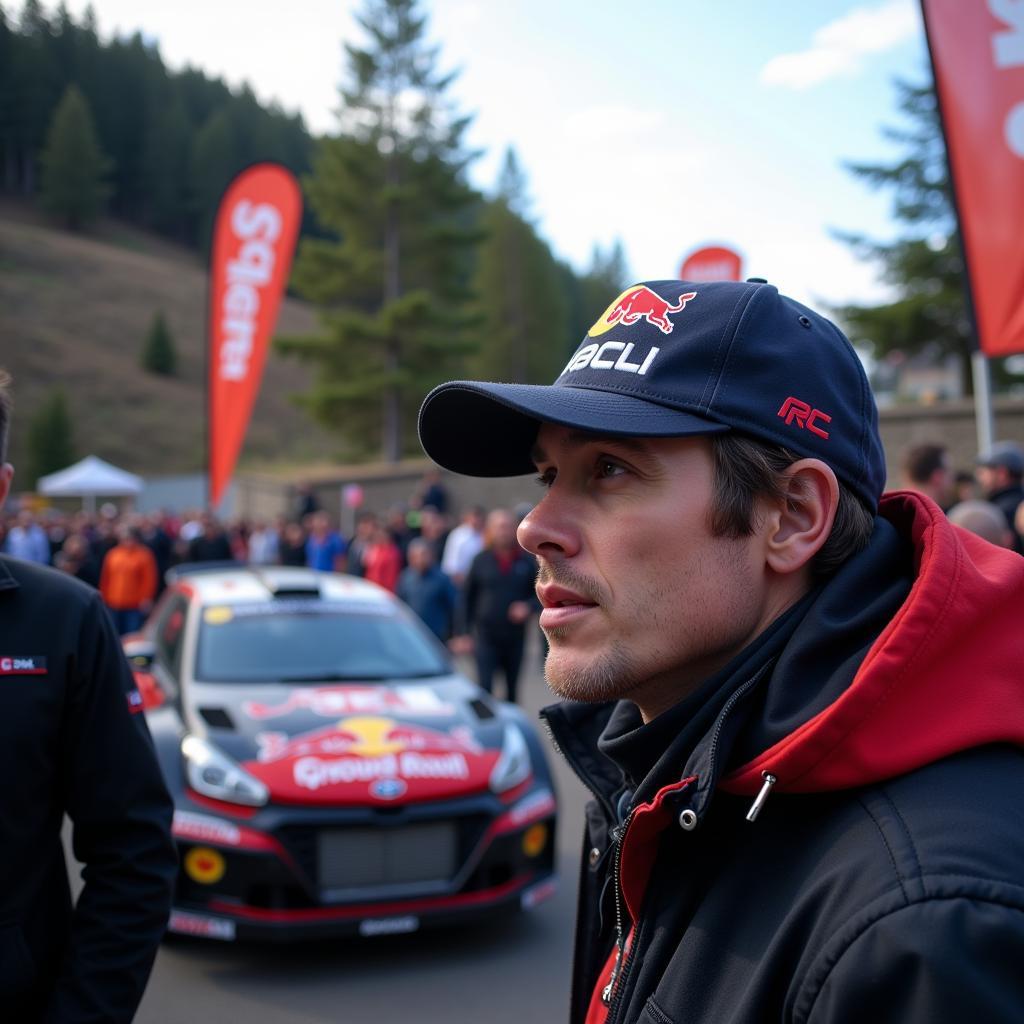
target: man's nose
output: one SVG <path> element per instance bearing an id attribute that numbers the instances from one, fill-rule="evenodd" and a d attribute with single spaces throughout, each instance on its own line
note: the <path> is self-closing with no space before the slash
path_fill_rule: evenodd
<path id="1" fill-rule="evenodd" d="M 572 557 L 580 551 L 580 535 L 577 522 L 571 504 L 551 490 L 520 523 L 517 533 L 519 544 L 526 550 L 539 557 L 548 559 Z"/>

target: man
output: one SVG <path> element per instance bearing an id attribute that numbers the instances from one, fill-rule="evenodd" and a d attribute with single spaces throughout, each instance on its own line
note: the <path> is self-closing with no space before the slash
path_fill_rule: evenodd
<path id="1" fill-rule="evenodd" d="M 928 443 L 914 444 L 903 451 L 901 462 L 903 487 L 926 495 L 946 511 L 952 502 L 954 478 L 947 449 L 942 444 Z"/>
<path id="2" fill-rule="evenodd" d="M 306 565 L 312 569 L 330 572 L 343 572 L 345 568 L 345 558 L 346 544 L 340 534 L 332 528 L 329 514 L 324 511 L 316 511 L 311 518 L 311 528 L 306 543 Z"/>
<path id="3" fill-rule="evenodd" d="M 1010 549 L 1014 549 L 1014 533 L 1007 524 L 1004 514 L 997 506 L 990 502 L 978 500 L 969 500 L 956 503 L 946 514 L 952 524 L 959 526 L 995 545 Z"/>
<path id="4" fill-rule="evenodd" d="M 544 712 L 556 743 L 590 790 L 572 989 L 573 1022 L 904 1022 L 1019 1021 L 1024 1003 L 1024 837 L 1019 808 L 1024 785 L 1023 632 L 1019 627 L 1024 561 L 951 526 L 929 498 L 904 491 L 880 498 L 885 472 L 875 407 L 860 361 L 836 326 L 766 284 L 663 281 L 632 287 L 607 308 L 552 387 L 455 381 L 432 391 L 420 412 L 420 440 L 435 462 L 455 472 L 498 476 L 537 470 L 546 493 L 520 526 L 519 541 L 537 557 L 549 684 L 567 701 Z"/>
<path id="5" fill-rule="evenodd" d="M 483 547 L 484 541 L 483 529 L 485 514 L 484 509 L 478 506 L 472 506 L 464 512 L 460 523 L 450 533 L 445 544 L 441 564 L 441 568 L 457 586 L 461 586 L 473 560 Z"/>
<path id="6" fill-rule="evenodd" d="M 233 561 L 233 555 L 230 542 L 226 532 L 216 518 L 210 512 L 203 512 L 200 520 L 202 531 L 188 540 L 187 557 L 188 562 L 212 562 Z"/>
<path id="7" fill-rule="evenodd" d="M 456 591 L 451 581 L 435 564 L 433 547 L 424 538 L 416 538 L 410 542 L 408 550 L 408 565 L 399 575 L 396 593 L 419 617 L 430 630 L 442 641 L 446 641 L 450 636 L 456 601 Z"/>
<path id="8" fill-rule="evenodd" d="M 0 1018 L 20 1024 L 75 1024 L 87 1021 L 130 1022 L 141 998 L 170 908 L 177 861 L 170 833 L 172 809 L 141 712 L 141 700 L 98 592 L 59 572 L 0 556 L 0 775 L 3 779 L 0 809 Z M 60 828 L 65 813 L 72 819 L 74 856 L 84 864 L 84 888 L 72 909 Z M 0 506 L 9 491 L 14 468 L 4 460 L 10 408 L 6 374 L 0 374 Z"/>
<path id="9" fill-rule="evenodd" d="M 50 563 L 50 546 L 45 531 L 39 526 L 30 510 L 23 509 L 18 513 L 17 524 L 10 530 L 4 545 L 4 551 L 13 558 L 45 565 Z"/>
<path id="10" fill-rule="evenodd" d="M 120 636 L 139 631 L 152 606 L 158 587 L 158 573 L 156 560 L 151 550 L 142 543 L 137 528 L 124 523 L 118 530 L 119 543 L 108 552 L 102 563 L 100 578 L 100 592 L 112 616 Z"/>
<path id="11" fill-rule="evenodd" d="M 1024 554 L 1024 537 L 1016 531 L 1015 520 L 1017 510 L 1024 500 L 1024 487 L 1021 482 L 1024 477 L 1024 452 L 1019 445 L 1010 441 L 1001 441 L 992 445 L 990 449 L 977 456 L 976 475 L 984 498 L 999 507 L 1005 517 L 1010 528 L 1014 530 L 1015 550 Z"/>
<path id="12" fill-rule="evenodd" d="M 451 647 L 458 653 L 474 652 L 479 686 L 492 693 L 495 673 L 500 670 L 504 678 L 506 701 L 515 702 L 525 643 L 526 624 L 539 607 L 534 592 L 536 568 L 516 541 L 516 522 L 511 512 L 505 509 L 495 509 L 486 517 L 486 546 L 473 559 L 462 590 L 459 615 L 459 633 Z"/>

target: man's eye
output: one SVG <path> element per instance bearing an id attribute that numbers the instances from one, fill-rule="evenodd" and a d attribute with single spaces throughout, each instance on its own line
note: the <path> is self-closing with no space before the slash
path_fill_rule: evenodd
<path id="1" fill-rule="evenodd" d="M 547 469 L 536 476 L 536 481 L 542 488 L 550 488 L 553 483 L 555 475 L 553 469 Z"/>
<path id="2" fill-rule="evenodd" d="M 616 477 L 626 472 L 625 468 L 618 463 L 608 459 L 603 459 L 598 462 L 596 475 L 600 478 L 605 479 Z"/>

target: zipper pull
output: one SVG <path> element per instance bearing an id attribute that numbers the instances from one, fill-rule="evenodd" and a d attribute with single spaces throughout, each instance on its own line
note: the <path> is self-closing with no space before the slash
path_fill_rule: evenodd
<path id="1" fill-rule="evenodd" d="M 759 814 L 770 793 L 772 788 L 778 781 L 776 775 L 766 772 L 762 772 L 763 784 L 758 794 L 745 817 L 748 822 L 753 822 Z"/>
<path id="2" fill-rule="evenodd" d="M 621 933 L 616 945 L 616 956 L 609 982 L 602 991 L 602 1003 L 606 1006 L 610 1005 L 619 970 L 620 969 L 624 944 L 621 939 Z"/>

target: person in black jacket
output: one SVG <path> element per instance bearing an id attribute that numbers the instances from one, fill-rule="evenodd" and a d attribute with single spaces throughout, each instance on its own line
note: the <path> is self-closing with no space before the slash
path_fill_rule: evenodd
<path id="1" fill-rule="evenodd" d="M 1016 442 L 1002 441 L 994 443 L 989 450 L 978 455 L 976 475 L 985 499 L 998 507 L 1005 517 L 1009 528 L 1013 531 L 1015 551 L 1024 554 L 1024 537 L 1018 532 L 1016 520 L 1017 511 L 1024 502 L 1024 451 Z"/>
<path id="2" fill-rule="evenodd" d="M 169 913 L 177 863 L 171 832 L 172 805 L 161 775 L 142 712 L 142 701 L 105 608 L 96 590 L 58 571 L 0 556 L 0 779 L 0 974 L 0 1018 L 21 1024 L 128 1023 L 140 1002 Z M 84 886 L 73 908 L 60 830 L 65 812 L 71 819 L 74 855 L 84 866 Z M 14 468 L 3 461 L 9 416 L 8 379 L 0 372 L 0 506 L 9 490 Z"/>
<path id="3" fill-rule="evenodd" d="M 516 538 L 516 522 L 511 511 L 496 508 L 488 515 L 485 528 L 486 546 L 475 556 L 463 585 L 459 608 L 457 634 L 451 645 L 456 652 L 465 653 L 472 651 L 475 655 L 479 686 L 492 693 L 494 674 L 500 669 L 504 678 L 507 700 L 515 702 L 524 648 L 526 624 L 539 607 L 534 591 L 536 572 L 535 564 L 519 545 Z"/>
<path id="4" fill-rule="evenodd" d="M 431 391 L 420 412 L 420 440 L 434 462 L 457 473 L 491 476 L 538 472 L 546 493 L 519 527 L 519 542 L 537 557 L 548 683 L 565 701 L 543 712 L 556 745 L 589 790 L 570 1008 L 572 1024 L 718 1024 L 900 1022 L 1010 1024 L 1024 1019 L 1024 833 L 1018 804 L 1024 788 L 1023 560 L 950 524 L 932 499 L 909 491 L 882 495 L 886 472 L 875 405 L 859 358 L 836 326 L 759 279 L 743 283 L 662 281 L 632 286 L 611 302 L 552 386 L 455 381 Z"/>

